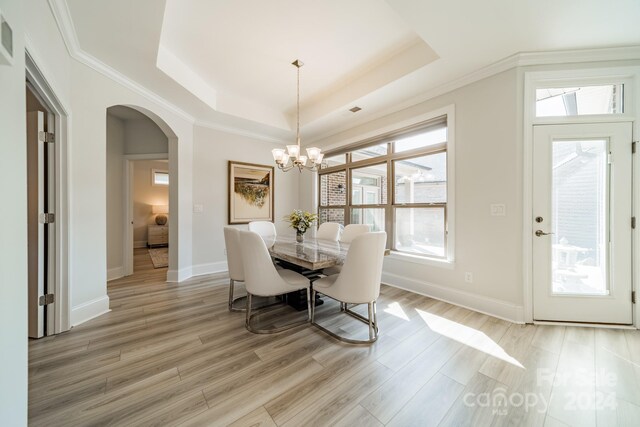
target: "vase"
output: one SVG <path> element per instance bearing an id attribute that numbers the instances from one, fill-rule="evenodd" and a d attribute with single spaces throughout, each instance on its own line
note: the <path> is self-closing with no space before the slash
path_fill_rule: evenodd
<path id="1" fill-rule="evenodd" d="M 301 243 L 305 242 L 304 241 L 304 234 L 300 232 L 297 232 L 296 235 L 296 242 Z"/>

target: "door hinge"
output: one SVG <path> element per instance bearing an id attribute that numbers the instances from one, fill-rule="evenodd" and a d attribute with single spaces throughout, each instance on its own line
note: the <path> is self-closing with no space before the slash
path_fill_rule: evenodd
<path id="1" fill-rule="evenodd" d="M 43 306 L 51 304 L 55 302 L 54 294 L 46 294 L 39 297 L 39 306 Z"/>
<path id="2" fill-rule="evenodd" d="M 631 294 L 631 300 L 634 305 L 636 302 L 636 291 L 632 291 Z"/>
<path id="3" fill-rule="evenodd" d="M 55 214 L 53 213 L 41 213 L 40 216 L 40 223 L 45 224 L 50 224 L 55 222 Z"/>
<path id="4" fill-rule="evenodd" d="M 637 143 L 638 142 L 634 141 L 632 143 L 632 154 L 635 154 L 636 152 L 636 147 Z"/>
<path id="5" fill-rule="evenodd" d="M 635 216 L 631 218 L 631 228 L 634 229 L 636 228 L 636 218 Z"/>
<path id="6" fill-rule="evenodd" d="M 54 143 L 55 141 L 55 135 L 54 133 L 39 131 L 38 136 L 39 141 L 47 143 Z"/>

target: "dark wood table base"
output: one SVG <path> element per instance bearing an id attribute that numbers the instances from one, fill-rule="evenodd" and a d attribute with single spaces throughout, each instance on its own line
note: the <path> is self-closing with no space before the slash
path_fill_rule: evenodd
<path id="1" fill-rule="evenodd" d="M 286 294 L 286 303 L 298 311 L 302 311 L 307 309 L 307 299 L 306 290 L 299 290 Z M 319 277 L 319 272 L 306 269 L 297 265 L 282 260 L 278 260 L 277 263 L 284 268 L 300 273 L 312 281 Z M 318 306 L 323 304 L 324 302 L 319 295 L 316 295 L 315 305 Z"/>

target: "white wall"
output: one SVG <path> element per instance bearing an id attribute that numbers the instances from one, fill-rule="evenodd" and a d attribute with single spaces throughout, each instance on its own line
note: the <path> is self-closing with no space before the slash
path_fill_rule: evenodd
<path id="1" fill-rule="evenodd" d="M 123 273 L 124 218 L 123 181 L 123 155 L 125 143 L 124 134 L 124 121 L 111 115 L 107 114 L 106 118 L 107 122 L 106 160 L 107 164 L 106 172 L 107 192 L 107 216 L 108 220 L 106 225 L 107 235 L 107 267 L 109 274 L 109 278 L 121 277 Z"/>
<path id="2" fill-rule="evenodd" d="M 30 49 L 34 54 L 36 62 L 57 95 L 72 112 L 69 146 L 68 172 L 69 214 L 69 284 L 71 295 L 71 324 L 77 324 L 108 310 L 108 298 L 106 290 L 107 267 L 106 220 L 106 108 L 115 105 L 135 106 L 143 110 L 174 139 L 168 148 L 175 161 L 172 176 L 172 207 L 170 240 L 177 249 L 170 255 L 170 272 L 174 280 L 184 279 L 191 266 L 192 236 L 192 197 L 191 193 L 193 152 L 192 146 L 193 123 L 168 108 L 122 85 L 91 68 L 70 58 L 46 0 L 26 0 L 25 4 L 29 11 L 29 21 L 25 23 Z M 21 87 L 22 94 L 20 99 L 24 99 L 24 87 Z"/>
<path id="3" fill-rule="evenodd" d="M 157 125 L 148 119 L 141 119 L 137 120 L 124 120 L 124 137 L 125 141 L 124 154 L 141 154 L 168 153 L 168 141 L 167 137 Z"/>
<path id="4" fill-rule="evenodd" d="M 228 161 L 231 160 L 268 165 L 273 165 L 271 150 L 276 147 L 274 144 L 207 128 L 196 126 L 194 130 L 194 181 L 193 190 L 194 204 L 203 205 L 203 213 L 193 213 L 194 238 L 193 243 L 193 274 L 200 274 L 226 270 L 226 257 L 224 253 L 223 227 L 228 224 L 228 195 L 227 191 L 228 175 Z M 283 216 L 298 207 L 298 187 L 301 174 L 295 169 L 286 173 L 275 169 L 275 221 L 278 234 L 293 234 L 286 223 L 281 220 Z"/>
<path id="5" fill-rule="evenodd" d="M 133 186 L 133 215 L 134 229 L 133 234 L 134 244 L 138 247 L 142 247 L 146 246 L 148 237 L 147 226 L 155 223 L 155 215 L 151 214 L 153 205 L 168 205 L 169 201 L 169 187 L 163 186 L 152 185 L 151 180 L 151 173 L 152 169 L 163 170 L 168 170 L 168 161 L 154 161 L 140 160 L 134 161 Z"/>
<path id="6" fill-rule="evenodd" d="M 519 144 L 517 94 L 517 72 L 512 69 L 375 121 L 319 141 L 319 146 L 334 146 L 342 141 L 351 141 L 371 132 L 453 104 L 455 108 L 455 264 L 448 268 L 411 262 L 392 256 L 385 259 L 383 280 L 388 283 L 514 319 L 519 321 L 522 314 L 522 201 L 520 196 L 522 181 L 522 154 Z M 491 203 L 505 203 L 507 210 L 507 217 L 493 217 L 489 214 Z M 464 278 L 465 272 L 473 273 L 473 283 L 465 283 Z"/>
<path id="7" fill-rule="evenodd" d="M 0 240 L 0 326 L 0 347 L 2 355 L 2 366 L 0 370 L 0 419 L 3 425 L 12 426 L 26 425 L 27 421 L 27 249 L 26 126 L 25 77 L 23 23 L 23 4 L 17 1 L 0 0 L 0 8 L 14 31 L 14 66 L 0 65 L 0 148 L 2 152 L 0 159 L 0 192 L 2 199 L 0 206 L 0 217 L 3 223 Z"/>

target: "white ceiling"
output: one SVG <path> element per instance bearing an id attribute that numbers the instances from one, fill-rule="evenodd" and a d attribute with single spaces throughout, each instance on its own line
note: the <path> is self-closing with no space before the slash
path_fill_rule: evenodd
<path id="1" fill-rule="evenodd" d="M 223 127 L 240 129 L 284 141 L 290 139 L 295 130 L 296 70 L 290 63 L 296 58 L 306 63 L 301 70 L 302 133 L 309 141 L 406 106 L 423 94 L 518 52 L 524 52 L 639 45 L 640 41 L 640 1 L 636 0 L 447 0 L 269 0 L 66 0 L 81 49 L 177 106 L 200 121 Z M 356 104 L 364 109 L 356 114 L 347 111 Z"/>

